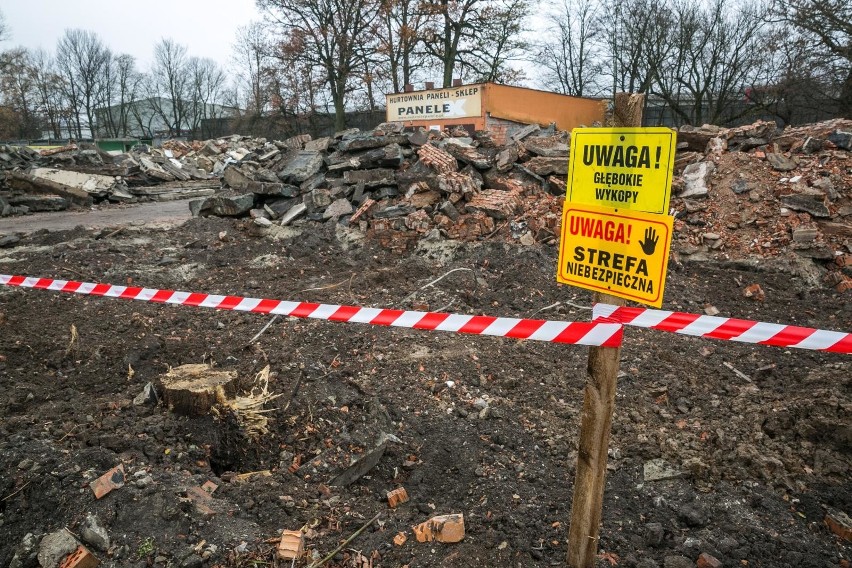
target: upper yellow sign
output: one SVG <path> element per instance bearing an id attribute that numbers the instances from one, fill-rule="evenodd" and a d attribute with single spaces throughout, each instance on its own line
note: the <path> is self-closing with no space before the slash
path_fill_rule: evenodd
<path id="1" fill-rule="evenodd" d="M 662 304 L 672 230 L 673 217 L 632 211 L 624 211 L 585 205 L 577 205 L 566 202 L 563 214 L 557 281 L 658 307 Z"/>
<path id="2" fill-rule="evenodd" d="M 482 115 L 482 85 L 469 85 L 462 87 L 386 95 L 386 115 L 387 121 L 402 121 L 478 117 Z"/>
<path id="3" fill-rule="evenodd" d="M 578 203 L 661 214 L 668 214 L 676 143 L 676 132 L 669 128 L 575 128 L 572 132 L 568 175 L 567 202 Z"/>

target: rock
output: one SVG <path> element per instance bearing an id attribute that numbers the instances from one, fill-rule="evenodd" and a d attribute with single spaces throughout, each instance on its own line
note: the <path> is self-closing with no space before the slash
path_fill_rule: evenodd
<path id="1" fill-rule="evenodd" d="M 734 183 L 731 189 L 735 194 L 739 195 L 744 193 L 748 193 L 751 189 L 750 184 L 746 180 L 742 179 L 737 179 Z"/>
<path id="2" fill-rule="evenodd" d="M 225 168 L 223 175 L 223 183 L 229 187 L 236 190 L 246 190 L 248 183 L 254 181 L 241 170 L 237 167 L 232 165 Z"/>
<path id="3" fill-rule="evenodd" d="M 795 160 L 786 157 L 782 154 L 776 153 L 766 153 L 766 159 L 775 170 L 780 171 L 791 171 L 797 168 L 798 164 Z"/>
<path id="4" fill-rule="evenodd" d="M 352 170 L 344 172 L 344 183 L 353 185 L 363 183 L 365 187 L 371 188 L 383 186 L 394 186 L 397 184 L 394 170 L 378 168 L 380 169 L 360 170 Z"/>
<path id="5" fill-rule="evenodd" d="M 706 525 L 706 519 L 702 510 L 696 504 L 685 504 L 680 507 L 677 512 L 679 520 L 680 520 L 688 526 L 693 528 L 697 528 Z"/>
<path id="6" fill-rule="evenodd" d="M 83 542 L 92 546 L 101 551 L 105 552 L 109 549 L 110 541 L 108 533 L 105 528 L 101 525 L 96 515 L 89 513 L 81 525 L 80 530 L 80 537 Z"/>
<path id="7" fill-rule="evenodd" d="M 802 147 L 802 151 L 807 154 L 810 154 L 821 151 L 824 147 L 825 141 L 821 139 L 813 137 L 808 137 L 805 141 Z"/>
<path id="8" fill-rule="evenodd" d="M 181 568 L 199 568 L 204 565 L 204 560 L 196 554 L 191 554 L 185 558 L 181 564 L 180 563 Z"/>
<path id="9" fill-rule="evenodd" d="M 828 140 L 834 144 L 839 148 L 849 151 L 852 151 L 852 132 L 838 129 L 829 135 Z"/>
<path id="10" fill-rule="evenodd" d="M 301 183 L 319 172 L 324 163 L 323 158 L 321 153 L 317 151 L 305 150 L 301 150 L 294 155 L 278 173 L 278 176 L 282 181 L 290 183 Z"/>
<path id="11" fill-rule="evenodd" d="M 340 198 L 327 207 L 323 215 L 324 219 L 335 218 L 351 214 L 352 214 L 354 210 L 350 202 L 344 198 Z"/>
<path id="12" fill-rule="evenodd" d="M 30 568 L 38 565 L 37 557 L 39 541 L 32 533 L 27 533 L 22 540 L 20 545 L 16 549 L 14 554 L 9 564 L 9 568 Z"/>
<path id="13" fill-rule="evenodd" d="M 693 561 L 683 556 L 675 555 L 669 555 L 664 557 L 663 568 L 694 568 L 694 564 Z"/>
<path id="14" fill-rule="evenodd" d="M 140 406 L 148 404 L 156 405 L 158 398 L 154 386 L 152 382 L 148 382 L 143 388 L 142 392 L 134 398 L 133 402 L 134 406 Z"/>
<path id="15" fill-rule="evenodd" d="M 568 165 L 568 161 L 567 157 L 536 157 L 531 159 L 524 163 L 525 167 L 534 173 L 540 176 L 545 176 L 553 174 L 562 175 L 567 175 Z"/>
<path id="16" fill-rule="evenodd" d="M 236 217 L 246 214 L 254 205 L 254 195 L 250 193 L 246 194 L 224 195 L 209 197 L 203 200 L 199 207 L 190 201 L 190 210 L 197 208 L 197 215 L 202 216 L 231 216 Z"/>
<path id="17" fill-rule="evenodd" d="M 657 481 L 682 477 L 683 472 L 673 467 L 660 457 L 646 462 L 643 467 L 644 481 Z"/>
<path id="18" fill-rule="evenodd" d="M 285 226 L 289 224 L 296 219 L 306 213 L 308 207 L 303 203 L 299 203 L 291 207 L 281 219 L 281 225 Z"/>
<path id="19" fill-rule="evenodd" d="M 663 544 L 664 536 L 664 529 L 661 523 L 654 522 L 656 523 L 647 523 L 645 526 L 645 541 L 648 547 L 658 547 Z"/>
<path id="20" fill-rule="evenodd" d="M 781 203 L 788 208 L 793 210 L 806 212 L 815 217 L 830 217 L 831 214 L 825 202 L 825 195 L 819 191 L 807 190 L 804 192 L 781 197 Z"/>
<path id="21" fill-rule="evenodd" d="M 706 161 L 688 165 L 685 169 L 682 176 L 684 181 L 684 189 L 679 196 L 684 198 L 691 197 L 706 197 L 709 192 L 709 182 L 712 175 L 715 170 L 715 164 Z"/>
<path id="22" fill-rule="evenodd" d="M 8 235 L 0 237 L 0 248 L 10 247 L 18 243 L 21 239 L 16 235 Z"/>
<path id="23" fill-rule="evenodd" d="M 40 565 L 45 568 L 55 568 L 68 555 L 75 551 L 79 545 L 77 541 L 74 537 L 68 530 L 63 528 L 58 531 L 49 534 L 43 537 L 40 544 L 37 557 Z"/>

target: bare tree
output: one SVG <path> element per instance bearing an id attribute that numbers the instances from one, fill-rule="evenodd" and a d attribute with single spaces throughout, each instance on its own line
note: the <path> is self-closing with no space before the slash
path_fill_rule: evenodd
<path id="1" fill-rule="evenodd" d="M 225 83 L 225 74 L 213 60 L 205 58 L 191 58 L 188 63 L 189 87 L 188 124 L 193 136 L 197 137 L 200 132 L 204 119 L 222 118 L 220 100 Z"/>
<path id="2" fill-rule="evenodd" d="M 36 83 L 36 71 L 30 54 L 24 47 L 20 47 L 0 53 L 0 99 L 7 115 L 0 126 L 0 138 L 21 138 L 36 137 L 40 135 L 38 108 L 39 101 Z"/>
<path id="3" fill-rule="evenodd" d="M 130 128 L 130 109 L 139 97 L 144 76 L 136 69 L 134 56 L 123 54 L 112 58 L 105 70 L 106 75 L 105 80 L 106 86 L 101 107 L 97 113 L 99 134 L 112 137 L 127 136 Z"/>
<path id="4" fill-rule="evenodd" d="M 714 0 L 705 8 L 685 0 L 680 0 L 674 5 L 675 25 L 672 31 L 673 47 L 663 61 L 659 62 L 654 70 L 655 79 L 651 92 L 664 100 L 674 112 L 680 123 L 701 124 L 705 122 L 720 124 L 732 121 L 753 110 L 736 104 L 743 100 L 747 88 L 754 85 L 760 75 L 760 67 L 766 59 L 761 50 L 767 39 L 764 33 L 764 7 L 754 3 L 733 5 L 732 0 Z"/>
<path id="5" fill-rule="evenodd" d="M 5 15 L 3 13 L 0 9 L 0 41 L 4 41 L 10 38 L 10 30 L 8 25 L 6 21 Z"/>
<path id="6" fill-rule="evenodd" d="M 150 103 L 154 111 L 162 120 L 166 126 L 169 136 L 179 136 L 181 132 L 187 125 L 187 104 L 190 82 L 188 69 L 189 63 L 186 47 L 177 43 L 171 39 L 163 39 L 154 47 L 154 60 L 147 86 Z"/>
<path id="7" fill-rule="evenodd" d="M 775 10 L 785 22 L 793 24 L 810 55 L 808 64 L 825 72 L 821 80 L 808 81 L 819 85 L 818 91 L 829 91 L 825 93 L 835 99 L 840 113 L 847 118 L 852 118 L 852 4 L 846 0 L 775 0 Z"/>
<path id="8" fill-rule="evenodd" d="M 592 0 L 563 0 L 552 17 L 552 25 L 548 32 L 548 36 L 539 44 L 538 61 L 545 71 L 543 78 L 547 87 L 558 92 L 574 96 L 585 96 L 599 93 L 601 86 L 597 81 L 602 67 L 596 45 L 601 29 L 597 24 L 597 15 L 598 4 Z"/>
<path id="9" fill-rule="evenodd" d="M 459 58 L 462 65 L 471 71 L 477 81 L 504 83 L 518 82 L 523 76 L 522 71 L 509 65 L 513 61 L 518 61 L 529 46 L 523 37 L 527 17 L 530 15 L 531 7 L 529 0 L 503 0 L 484 5 L 478 14 L 475 27 L 475 31 L 467 49 L 459 51 Z"/>
<path id="10" fill-rule="evenodd" d="M 67 120 L 69 115 L 67 105 L 63 93 L 62 83 L 63 79 L 57 72 L 54 60 L 48 52 L 41 49 L 31 52 L 31 57 L 35 74 L 34 77 L 39 99 L 39 105 L 51 134 L 54 138 L 62 138 L 62 127 L 63 119 Z"/>
<path id="11" fill-rule="evenodd" d="M 246 93 L 245 101 L 245 109 L 260 117 L 267 109 L 269 101 L 268 84 L 271 71 L 270 53 L 271 47 L 263 24 L 259 22 L 253 22 L 248 25 L 237 30 L 232 59 L 240 85 Z"/>
<path id="12" fill-rule="evenodd" d="M 378 74 L 383 69 L 387 69 L 390 86 L 393 92 L 403 92 L 405 85 L 413 83 L 414 73 L 424 65 L 423 55 L 418 49 L 427 20 L 423 11 L 419 9 L 420 0 L 383 0 L 380 7 L 376 30 L 378 45 L 374 67 Z"/>
<path id="13" fill-rule="evenodd" d="M 428 54 L 439 61 L 442 71 L 442 87 L 451 87 L 460 51 L 463 47 L 465 39 L 473 37 L 480 9 L 486 0 L 424 0 L 422 8 L 431 19 L 424 34 L 423 46 Z"/>
<path id="14" fill-rule="evenodd" d="M 84 125 L 87 130 L 94 125 L 94 111 L 102 96 L 105 86 L 103 82 L 105 67 L 109 64 L 110 52 L 95 33 L 85 30 L 71 29 L 66 31 L 58 43 L 56 58 L 58 70 L 63 79 L 67 97 L 78 138 L 83 137 Z"/>
<path id="15" fill-rule="evenodd" d="M 371 31 L 378 14 L 380 0 L 257 0 L 257 5 L 269 15 L 277 29 L 280 40 L 281 51 L 285 56 L 322 69 L 334 109 L 336 129 L 345 129 L 345 112 L 347 95 L 353 87 L 352 82 L 362 68 L 367 53 L 375 47 L 370 45 Z"/>

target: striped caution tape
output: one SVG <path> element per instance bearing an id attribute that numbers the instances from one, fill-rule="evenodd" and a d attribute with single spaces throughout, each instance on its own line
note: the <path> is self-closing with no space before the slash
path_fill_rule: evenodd
<path id="1" fill-rule="evenodd" d="M 269 314 L 343 322 L 361 323 L 417 329 L 514 338 L 569 344 L 615 347 L 622 343 L 622 325 L 613 323 L 570 322 L 464 315 L 432 312 L 410 311 L 239 297 L 154 289 L 20 276 L 0 275 L 0 285 L 48 290 L 123 299 Z"/>
<path id="2" fill-rule="evenodd" d="M 852 353 L 852 333 L 822 330 L 811 328 L 738 319 L 633 307 L 621 307 L 605 304 L 596 304 L 593 309 L 593 321 L 598 322 L 620 323 L 624 325 L 641 327 L 700 337 L 783 347 L 807 349 L 840 353 Z"/>

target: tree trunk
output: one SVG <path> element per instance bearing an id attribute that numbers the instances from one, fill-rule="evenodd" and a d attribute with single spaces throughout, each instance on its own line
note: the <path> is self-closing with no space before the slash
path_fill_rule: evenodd
<path id="1" fill-rule="evenodd" d="M 218 371 L 206 364 L 187 364 L 172 369 L 160 378 L 160 384 L 162 391 L 162 397 L 166 405 L 177 413 L 187 415 L 200 415 L 207 414 L 219 398 L 232 398 L 236 392 L 236 373 L 232 371 Z"/>

